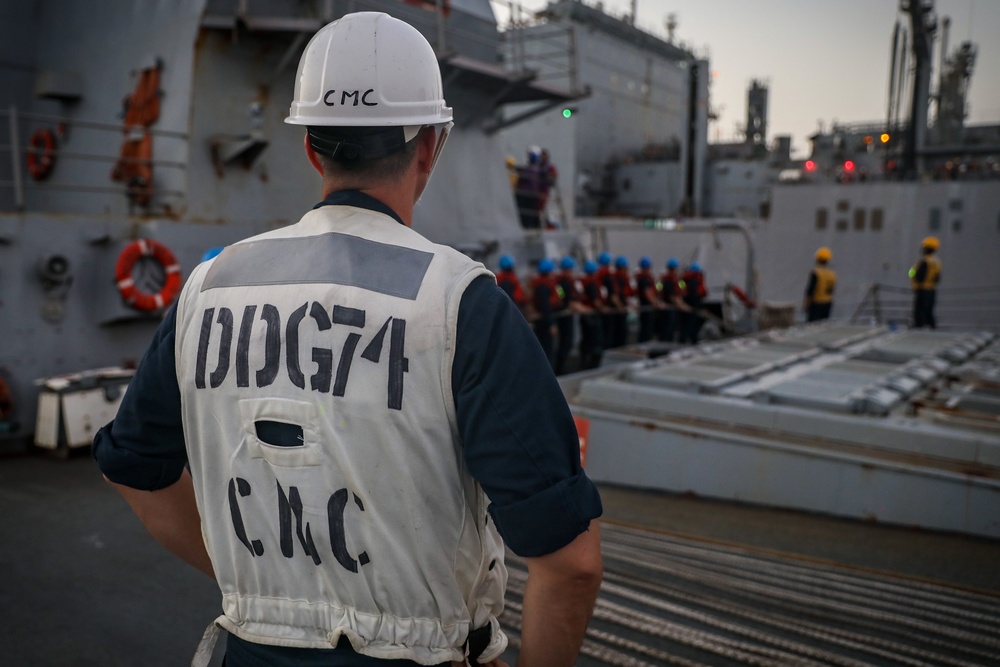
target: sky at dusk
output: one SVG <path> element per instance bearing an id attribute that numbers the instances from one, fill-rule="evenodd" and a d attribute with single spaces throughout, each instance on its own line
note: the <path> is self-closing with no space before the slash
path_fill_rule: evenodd
<path id="1" fill-rule="evenodd" d="M 793 135 L 793 156 L 804 157 L 809 151 L 808 137 L 821 125 L 828 129 L 833 123 L 882 122 L 886 121 L 892 33 L 897 20 L 908 27 L 908 18 L 899 12 L 899 0 L 637 0 L 637 27 L 666 39 L 666 17 L 673 13 L 677 23 L 673 38 L 710 61 L 713 77 L 710 92 L 712 108 L 720 117 L 710 125 L 709 141 L 733 140 L 743 137 L 740 128 L 745 122 L 747 89 L 754 78 L 769 85 L 769 140 L 780 134 Z M 934 3 L 939 25 L 935 47 L 941 45 L 941 18 L 949 16 L 948 53 L 952 53 L 964 41 L 972 41 L 978 50 L 969 91 L 969 124 L 1000 123 L 1000 0 L 938 0 Z M 618 17 L 631 13 L 631 0 L 604 0 L 604 10 Z M 545 6 L 545 0 L 522 0 L 525 9 L 539 9 Z M 932 91 L 936 89 L 939 56 L 936 50 L 933 60 Z"/>

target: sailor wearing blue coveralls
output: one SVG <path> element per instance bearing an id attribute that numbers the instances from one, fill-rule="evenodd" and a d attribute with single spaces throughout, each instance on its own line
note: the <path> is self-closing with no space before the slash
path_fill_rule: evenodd
<path id="1" fill-rule="evenodd" d="M 560 271 L 557 277 L 558 291 L 560 302 L 556 319 L 558 335 L 555 368 L 557 375 L 566 372 L 566 363 L 575 342 L 575 320 L 576 314 L 580 309 L 580 293 L 582 288 L 575 273 L 576 263 L 572 257 L 566 256 L 560 260 Z"/>
<path id="2" fill-rule="evenodd" d="M 219 582 L 223 608 L 193 664 L 206 664 L 218 627 L 228 631 L 226 667 L 306 665 L 400 665 L 499 664 L 507 641 L 498 624 L 506 582 L 503 541 L 528 564 L 519 665 L 571 665 L 576 658 L 600 583 L 599 494 L 580 466 L 579 440 L 566 402 L 527 324 L 484 266 L 445 246 L 433 244 L 411 229 L 414 204 L 423 192 L 451 125 L 434 51 L 416 29 L 383 13 L 357 13 L 322 28 L 304 50 L 288 123 L 306 126 L 305 155 L 322 176 L 323 201 L 296 224 L 238 242 L 193 270 L 138 368 L 116 418 L 96 435 L 93 451 L 101 469 L 160 543 Z"/>

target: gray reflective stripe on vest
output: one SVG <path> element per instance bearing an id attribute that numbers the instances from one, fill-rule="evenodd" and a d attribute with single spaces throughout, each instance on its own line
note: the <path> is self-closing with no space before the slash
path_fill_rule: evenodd
<path id="1" fill-rule="evenodd" d="M 261 240 L 229 246 L 216 259 L 202 284 L 201 291 L 227 287 L 328 283 L 351 286 L 411 300 L 416 299 L 422 280 L 433 257 L 432 253 L 368 240 L 349 235 L 332 232 L 315 236 Z"/>

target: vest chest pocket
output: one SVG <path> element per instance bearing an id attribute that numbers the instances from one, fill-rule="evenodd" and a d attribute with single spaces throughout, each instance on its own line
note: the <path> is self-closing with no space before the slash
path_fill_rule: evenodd
<path id="1" fill-rule="evenodd" d="M 252 458 L 262 458 L 272 465 L 280 467 L 295 467 L 318 466 L 321 460 L 315 406 L 310 403 L 285 399 L 270 398 L 266 399 L 244 399 L 239 401 L 241 420 L 248 452 Z"/>

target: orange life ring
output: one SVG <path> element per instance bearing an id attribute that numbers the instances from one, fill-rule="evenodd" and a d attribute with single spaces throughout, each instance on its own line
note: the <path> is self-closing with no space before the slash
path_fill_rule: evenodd
<path id="1" fill-rule="evenodd" d="M 148 312 L 159 310 L 171 304 L 178 295 L 181 285 L 180 267 L 173 253 L 164 245 L 154 240 L 137 240 L 125 247 L 117 260 L 115 272 L 115 280 L 124 302 L 129 306 L 139 311 Z M 162 288 L 157 294 L 150 294 L 139 290 L 132 277 L 132 271 L 139 258 L 150 256 L 157 260 L 164 268 L 166 275 Z"/>
<path id="2" fill-rule="evenodd" d="M 27 154 L 27 170 L 35 180 L 44 180 L 49 176 L 55 164 L 56 148 L 56 139 L 52 131 L 47 128 L 40 128 L 31 135 L 29 142 L 29 150 Z"/>

